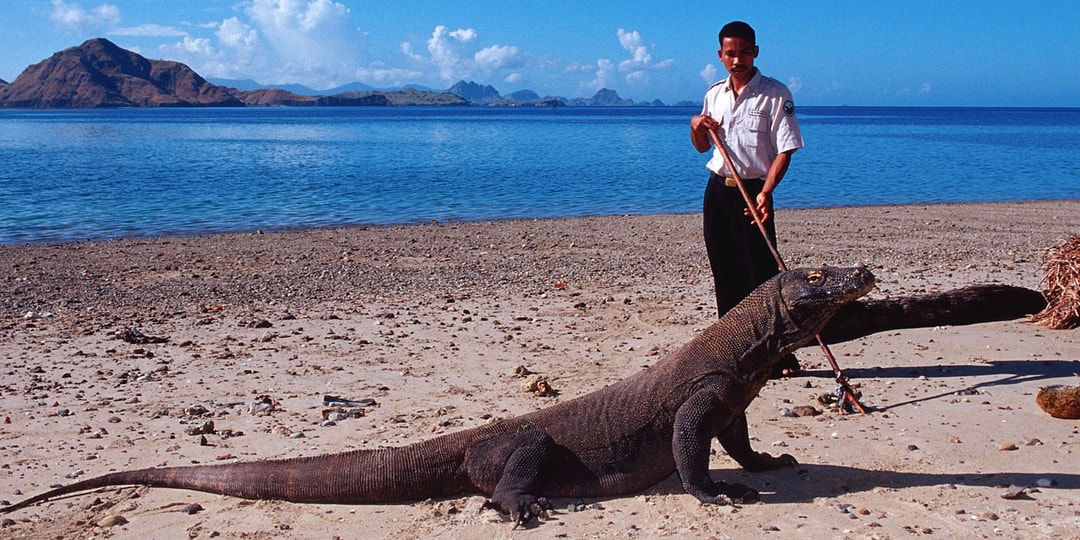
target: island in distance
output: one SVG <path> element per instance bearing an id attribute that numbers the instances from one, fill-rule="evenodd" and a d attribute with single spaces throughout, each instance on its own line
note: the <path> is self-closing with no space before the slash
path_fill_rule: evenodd
<path id="1" fill-rule="evenodd" d="M 445 91 L 411 87 L 392 90 L 378 90 L 359 83 L 340 88 L 340 92 L 321 94 L 298 85 L 280 88 L 263 87 L 251 81 L 217 81 L 224 84 L 210 82 L 183 63 L 164 60 L 151 60 L 102 38 L 96 38 L 54 54 L 49 58 L 28 67 L 11 83 L 0 80 L 0 108 L 19 109 L 73 109 L 139 107 L 360 106 L 432 105 L 545 106 L 664 106 L 661 101 L 639 102 L 621 98 L 614 90 L 601 89 L 591 98 L 541 97 L 531 90 L 522 90 L 502 96 L 494 87 L 461 80 Z"/>

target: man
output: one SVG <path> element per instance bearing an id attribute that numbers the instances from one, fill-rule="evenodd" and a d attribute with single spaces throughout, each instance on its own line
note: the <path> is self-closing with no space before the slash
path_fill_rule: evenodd
<path id="1" fill-rule="evenodd" d="M 698 151 L 704 153 L 713 147 L 709 131 L 715 132 L 726 145 L 730 157 L 763 220 L 771 241 L 776 242 L 772 194 L 788 170 L 792 154 L 803 145 L 791 93 L 782 83 L 761 74 L 753 64 L 759 53 L 754 30 L 746 22 L 734 21 L 724 26 L 719 33 L 720 48 L 717 53 L 729 74 L 728 78 L 712 85 L 706 93 L 702 113 L 693 117 L 690 122 L 691 141 Z M 703 223 L 706 248 L 713 274 L 718 311 L 721 316 L 760 284 L 778 273 L 778 266 L 751 215 L 719 151 L 715 149 L 706 166 L 711 172 L 705 193 Z M 782 362 L 785 374 L 792 374 L 799 369 L 794 356 Z"/>

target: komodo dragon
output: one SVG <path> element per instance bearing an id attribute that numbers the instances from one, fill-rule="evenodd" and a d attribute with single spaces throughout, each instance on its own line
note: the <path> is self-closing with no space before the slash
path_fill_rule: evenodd
<path id="1" fill-rule="evenodd" d="M 527 522 L 551 507 L 546 497 L 597 497 L 635 493 L 678 471 L 684 490 L 703 502 L 756 501 L 759 493 L 746 486 L 713 481 L 709 474 L 709 448 L 715 436 L 728 454 L 746 470 L 760 471 L 798 464 L 790 454 L 777 457 L 751 449 L 745 410 L 766 383 L 776 361 L 814 337 L 841 306 L 869 292 L 875 279 L 864 267 L 790 270 L 764 283 L 735 308 L 701 334 L 654 365 L 630 377 L 586 395 L 538 411 L 397 448 L 367 449 L 310 457 L 199 466 L 155 468 L 110 473 L 64 486 L 0 509 L 3 514 L 66 494 L 113 485 L 142 485 L 195 490 L 253 499 L 273 499 L 304 503 L 385 503 L 480 492 L 490 497 L 491 505 L 510 514 L 516 525 Z"/>

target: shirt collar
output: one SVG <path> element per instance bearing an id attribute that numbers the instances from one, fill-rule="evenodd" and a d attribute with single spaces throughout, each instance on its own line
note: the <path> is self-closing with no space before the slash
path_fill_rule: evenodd
<path id="1" fill-rule="evenodd" d="M 755 93 L 757 93 L 756 87 L 762 78 L 761 70 L 755 67 L 755 72 L 752 78 L 744 88 L 744 91 L 748 89 Z M 729 93 L 732 92 L 732 77 L 730 76 L 723 81 L 723 87 L 724 91 Z"/>

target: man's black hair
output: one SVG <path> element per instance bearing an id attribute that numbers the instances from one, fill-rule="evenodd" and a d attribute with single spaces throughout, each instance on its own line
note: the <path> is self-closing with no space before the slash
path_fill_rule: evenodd
<path id="1" fill-rule="evenodd" d="M 747 23 L 740 21 L 733 21 L 723 26 L 720 31 L 718 38 L 722 45 L 723 38 L 741 38 L 748 41 L 752 44 L 756 44 L 756 35 L 754 29 Z"/>

